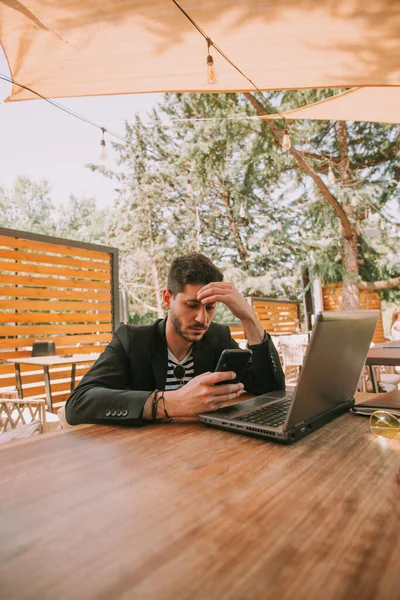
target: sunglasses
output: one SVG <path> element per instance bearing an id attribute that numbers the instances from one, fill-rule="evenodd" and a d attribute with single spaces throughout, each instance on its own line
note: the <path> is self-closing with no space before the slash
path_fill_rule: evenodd
<path id="1" fill-rule="evenodd" d="M 376 411 L 371 414 L 369 423 L 371 431 L 377 436 L 389 439 L 393 439 L 397 437 L 400 433 L 400 420 L 394 415 L 389 412 L 385 411 Z"/>
<path id="2" fill-rule="evenodd" d="M 179 381 L 181 386 L 183 385 L 183 382 L 186 372 L 185 368 L 181 365 L 179 364 L 177 365 L 176 365 L 173 371 L 174 377 Z"/>

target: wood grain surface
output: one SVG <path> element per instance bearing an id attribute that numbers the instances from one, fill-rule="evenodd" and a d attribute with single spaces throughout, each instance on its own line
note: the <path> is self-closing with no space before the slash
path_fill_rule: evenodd
<path id="1" fill-rule="evenodd" d="M 400 464 L 400 442 L 381 440 L 369 433 L 368 418 L 347 414 L 290 447 L 265 441 L 208 428 L 197 422 L 150 425 L 136 429 L 99 426 L 84 427 L 3 446 L 0 452 L 0 598 L 10 600 L 238 599 L 394 600 L 400 597 L 399 487 L 395 477 Z"/>

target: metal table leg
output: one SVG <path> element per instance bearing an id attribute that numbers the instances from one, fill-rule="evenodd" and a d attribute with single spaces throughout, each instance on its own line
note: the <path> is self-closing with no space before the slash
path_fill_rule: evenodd
<path id="1" fill-rule="evenodd" d="M 75 384 L 76 368 L 76 363 L 73 363 L 71 369 L 71 383 L 70 388 L 71 394 L 75 388 Z"/>
<path id="2" fill-rule="evenodd" d="M 372 385 L 372 388 L 374 393 L 378 393 L 378 387 L 375 374 L 374 365 L 369 365 L 370 376 Z"/>
<path id="3" fill-rule="evenodd" d="M 23 392 L 22 385 L 21 372 L 20 365 L 16 363 L 15 364 L 16 386 L 19 399 L 23 399 Z"/>
<path id="4" fill-rule="evenodd" d="M 45 365 L 43 367 L 44 371 L 44 376 L 45 386 L 46 396 L 48 409 L 51 413 L 53 410 L 51 388 L 49 369 L 49 366 Z"/>

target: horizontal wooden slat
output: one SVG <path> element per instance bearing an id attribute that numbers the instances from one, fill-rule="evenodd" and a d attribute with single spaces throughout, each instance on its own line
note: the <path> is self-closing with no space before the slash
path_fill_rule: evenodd
<path id="1" fill-rule="evenodd" d="M 25 335 L 30 336 L 34 334 L 49 335 L 60 333 L 66 333 L 77 334 L 87 332 L 87 333 L 102 332 L 106 332 L 111 331 L 111 326 L 107 324 L 96 324 L 95 329 L 94 329 L 93 325 L 78 324 L 74 325 L 51 325 L 47 326 L 43 325 L 32 325 L 0 326 L 0 335 L 2 336 Z"/>
<path id="2" fill-rule="evenodd" d="M 109 262 L 109 253 L 100 251 L 97 251 L 59 244 L 54 244 L 50 242 L 44 242 L 11 237 L 0 235 L 0 246 L 4 246 L 19 249 L 27 249 L 31 251 L 42 252 L 46 252 L 52 254 L 59 254 L 63 256 L 81 257 L 88 258 L 99 261 Z"/>
<path id="3" fill-rule="evenodd" d="M 111 300 L 111 290 L 106 291 L 74 290 L 62 290 L 43 288 L 38 287 L 38 288 L 3 286 L 5 287 L 0 287 L 0 297 L 4 297 L 29 298 L 38 299 L 42 298 L 59 299 L 82 300 L 107 301 Z M 0 276 L 0 285 L 3 283 Z"/>
<path id="4" fill-rule="evenodd" d="M 275 305 L 292 306 L 297 306 L 298 304 L 299 303 L 295 300 L 289 300 L 262 298 L 256 298 L 250 297 L 251 303 L 252 306 L 263 305 L 267 304 L 272 305 L 277 304 Z"/>
<path id="5" fill-rule="evenodd" d="M 107 272 L 111 271 L 111 263 L 101 262 L 91 260 L 77 259 L 68 257 L 56 256 L 45 254 L 33 253 L 28 251 L 6 250 L 4 248 L 0 248 L 0 259 L 8 259 L 17 261 L 38 263 L 43 264 L 50 264 L 61 265 L 71 267 L 76 267 L 80 269 L 94 269 Z"/>
<path id="6" fill-rule="evenodd" d="M 41 323 L 45 324 L 52 323 L 83 323 L 87 322 L 94 323 L 111 323 L 112 321 L 111 313 L 102 313 L 92 314 L 87 312 L 75 314 L 65 313 L 32 312 L 22 313 L 0 312 L 0 323 L 31 323 L 29 324 Z M 0 336 L 2 333 L 2 327 L 0 324 Z"/>
<path id="7" fill-rule="evenodd" d="M 54 276 L 72 279 L 78 279 L 94 281 L 105 281 L 110 282 L 110 273 L 103 272 L 84 269 L 60 267 L 45 265 L 31 264 L 8 261 L 0 261 L 0 272 L 25 273 L 29 275 L 33 274 Z"/>
<path id="8" fill-rule="evenodd" d="M 36 383 L 30 383 L 22 385 L 23 393 L 24 397 L 28 397 L 32 395 L 36 395 L 41 394 L 45 395 L 45 388 L 44 384 Z M 56 382 L 51 384 L 52 394 L 58 391 L 68 391 L 70 388 L 70 384 L 68 380 L 61 383 Z M 77 385 L 82 377 L 76 377 L 76 383 Z"/>
<path id="9" fill-rule="evenodd" d="M 17 338 L 10 338 L 2 339 L 0 336 L 0 348 L 20 348 L 26 346 L 32 346 L 34 341 L 44 339 L 54 341 L 57 348 L 63 347 L 68 348 L 76 346 L 76 344 L 94 344 L 97 342 L 107 342 L 111 340 L 111 333 L 103 334 L 94 334 L 89 335 L 85 334 L 79 335 L 62 336 L 50 335 L 36 335 L 35 337 Z M 81 352 L 81 348 L 79 348 L 79 352 Z"/>
<path id="10" fill-rule="evenodd" d="M 37 368 L 33 369 L 31 365 L 27 365 L 21 364 L 21 370 L 23 383 L 40 382 L 44 382 L 44 375 L 43 368 Z M 71 377 L 71 365 L 54 367 L 50 367 L 51 380 L 63 377 Z M 15 377 L 15 368 L 13 364 L 0 364 L 0 386 L 4 387 L 3 380 L 10 376 Z M 91 366 L 95 361 L 96 359 L 88 357 L 87 363 L 81 363 L 76 365 L 76 371 L 78 374 L 88 369 L 87 365 Z"/>
<path id="11" fill-rule="evenodd" d="M 82 311 L 84 312 L 93 311 L 111 312 L 111 302 L 92 302 L 80 301 L 70 302 L 43 300 L 14 300 L 0 300 L 0 310 L 31 311 L 39 310 L 46 311 L 73 311 L 76 313 Z"/>
<path id="12" fill-rule="evenodd" d="M 95 346 L 93 345 L 76 347 L 76 344 L 69 349 L 68 353 L 65 348 L 56 348 L 56 355 L 72 354 L 101 353 L 106 346 L 105 342 L 104 344 Z M 31 357 L 32 353 L 31 347 L 27 350 L 22 350 L 6 349 L 0 348 L 0 363 L 8 359 L 16 358 Z"/>
<path id="13" fill-rule="evenodd" d="M 52 277 L 46 278 L 41 277 L 0 274 L 0 285 L 9 284 L 13 284 L 21 286 L 45 286 L 48 288 L 89 289 L 102 290 L 110 290 L 110 284 L 102 281 L 97 282 L 91 281 L 85 281 L 69 279 L 60 279 Z"/>
<path id="14" fill-rule="evenodd" d="M 293 333 L 297 331 L 299 318 L 298 311 L 298 303 L 294 301 L 288 301 L 268 299 L 261 299 L 251 298 L 251 304 L 265 330 L 272 334 L 278 334 Z"/>

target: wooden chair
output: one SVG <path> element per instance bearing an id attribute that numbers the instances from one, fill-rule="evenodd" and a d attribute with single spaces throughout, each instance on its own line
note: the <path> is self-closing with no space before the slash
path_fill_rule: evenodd
<path id="1" fill-rule="evenodd" d="M 394 367 L 382 366 L 377 365 L 373 366 L 375 379 L 377 384 L 379 393 L 397 390 L 400 383 L 400 375 L 396 372 Z M 374 392 L 373 385 L 371 381 L 370 371 L 368 367 L 364 367 L 357 387 L 357 391 L 364 392 Z"/>
<path id="2" fill-rule="evenodd" d="M 17 397 L 17 391 L 2 391 L 0 394 L 0 434 L 4 434 L 6 431 L 18 428 L 18 427 L 27 425 L 33 422 L 39 422 L 40 426 L 41 432 L 46 432 L 47 428 L 45 399 L 21 399 Z"/>
<path id="3" fill-rule="evenodd" d="M 299 336 L 285 336 L 285 338 L 279 338 L 279 351 L 286 380 L 286 383 L 290 385 L 296 384 L 302 367 L 308 344 Z"/>

